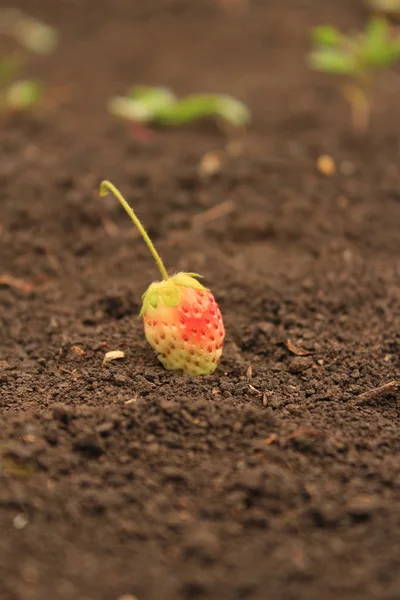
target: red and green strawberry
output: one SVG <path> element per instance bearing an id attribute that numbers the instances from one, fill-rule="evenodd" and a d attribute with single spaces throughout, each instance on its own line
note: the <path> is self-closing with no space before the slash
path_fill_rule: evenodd
<path id="1" fill-rule="evenodd" d="M 162 276 L 162 281 L 152 283 L 142 297 L 143 303 L 140 315 L 143 319 L 146 339 L 155 351 L 161 363 L 169 370 L 180 370 L 189 375 L 206 375 L 214 373 L 222 354 L 225 332 L 220 310 L 211 291 L 203 286 L 197 279 L 200 275 L 182 272 L 169 277 L 162 261 L 148 235 L 133 211 L 119 192 L 109 181 L 102 181 L 99 194 L 104 195 L 110 190 L 118 199 L 138 228 L 156 261 Z"/>

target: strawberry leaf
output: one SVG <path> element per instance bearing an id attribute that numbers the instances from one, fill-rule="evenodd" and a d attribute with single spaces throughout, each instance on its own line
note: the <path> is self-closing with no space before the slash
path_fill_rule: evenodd
<path id="1" fill-rule="evenodd" d="M 235 126 L 241 126 L 247 123 L 250 118 L 250 111 L 244 104 L 236 99 L 226 95 L 205 95 L 200 94 L 189 96 L 160 111 L 155 120 L 162 125 L 175 126 L 187 124 L 209 117 L 220 117 L 229 122 Z"/>
<path id="2" fill-rule="evenodd" d="M 5 102 L 8 108 L 13 111 L 23 111 L 28 110 L 34 106 L 40 99 L 43 92 L 41 84 L 38 82 L 30 80 L 21 80 L 12 83 L 7 89 L 4 96 L 5 98 Z"/>
<path id="3" fill-rule="evenodd" d="M 130 90 L 126 96 L 111 97 L 107 104 L 108 111 L 117 117 L 141 123 L 153 123 L 163 126 L 177 126 L 187 124 L 208 117 L 220 117 L 235 126 L 244 126 L 250 119 L 250 112 L 246 105 L 231 96 L 216 94 L 200 94 L 188 96 L 180 100 L 167 88 L 143 86 L 136 86 Z"/>
<path id="4" fill-rule="evenodd" d="M 391 39 L 389 26 L 386 20 L 381 18 L 375 18 L 370 21 L 366 30 L 363 57 L 364 61 L 367 67 L 372 68 L 383 68 L 390 65 L 400 58 L 400 42 L 395 39 Z"/>
<path id="5" fill-rule="evenodd" d="M 5 58 L 0 61 L 0 87 L 7 85 L 17 74 L 20 69 L 22 65 L 22 60 L 20 54 L 14 54 Z"/>
<path id="6" fill-rule="evenodd" d="M 107 104 L 107 109 L 113 116 L 130 121 L 133 121 L 139 123 L 144 123 L 151 122 L 154 116 L 151 110 L 144 104 L 131 98 L 122 96 L 116 96 L 110 98 Z"/>
<path id="7" fill-rule="evenodd" d="M 176 96 L 167 88 L 161 87 L 154 87 L 142 85 L 134 86 L 128 93 L 128 98 L 133 100 L 142 102 L 150 110 L 156 112 L 162 108 L 173 105 L 177 100 Z"/>
<path id="8" fill-rule="evenodd" d="M 27 49 L 38 54 L 46 55 L 54 51 L 58 42 L 58 33 L 54 28 L 39 21 L 33 18 L 24 16 L 16 22 L 13 29 L 13 36 Z"/>
<path id="9" fill-rule="evenodd" d="M 354 57 L 343 51 L 335 48 L 325 47 L 309 54 L 309 60 L 311 67 L 317 70 L 333 74 L 352 75 L 358 72 L 358 66 L 354 58 Z"/>
<path id="10" fill-rule="evenodd" d="M 341 34 L 337 29 L 332 26 L 328 25 L 318 26 L 312 29 L 312 41 L 316 44 L 322 46 L 328 46 L 330 47 L 338 45 L 341 39 Z"/>

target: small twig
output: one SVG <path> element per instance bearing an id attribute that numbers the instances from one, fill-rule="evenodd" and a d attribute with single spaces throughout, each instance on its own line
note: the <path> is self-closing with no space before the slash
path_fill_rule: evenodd
<path id="1" fill-rule="evenodd" d="M 139 394 L 135 394 L 132 398 L 129 399 L 124 402 L 125 405 L 129 405 L 137 402 L 139 398 Z"/>
<path id="2" fill-rule="evenodd" d="M 400 380 L 394 380 L 363 393 L 357 396 L 356 404 L 367 402 L 389 395 L 395 392 L 400 391 Z"/>
<path id="3" fill-rule="evenodd" d="M 272 444 L 273 442 L 277 440 L 277 436 L 278 437 L 276 433 L 273 433 L 269 435 L 264 441 L 265 444 L 268 445 Z"/>
<path id="4" fill-rule="evenodd" d="M 233 211 L 235 207 L 235 203 L 231 200 L 227 200 L 201 213 L 194 216 L 192 220 L 192 226 L 194 230 L 200 228 L 206 224 L 224 216 L 228 215 Z"/>
<path id="5" fill-rule="evenodd" d="M 5 275 L 0 275 L 0 285 L 2 285 L 18 289 L 27 293 L 31 292 L 33 288 L 32 284 L 20 279 L 19 279 L 7 274 L 3 274 Z"/>
<path id="6" fill-rule="evenodd" d="M 52 269 L 55 273 L 59 275 L 63 273 L 64 271 L 63 267 L 60 261 L 57 256 L 52 249 L 49 244 L 44 244 L 43 249 L 50 265 Z"/>
<path id="7" fill-rule="evenodd" d="M 69 375 L 76 381 L 79 379 L 79 375 L 77 374 L 76 369 L 74 369 L 71 371 L 63 367 L 60 366 L 58 367 L 59 371 L 60 371 Z"/>
<path id="8" fill-rule="evenodd" d="M 313 438 L 322 437 L 322 432 L 319 431 L 311 428 L 304 427 L 300 427 L 297 429 L 289 435 L 287 437 L 284 443 L 286 444 L 288 441 L 296 439 L 300 437 L 309 437 Z"/>

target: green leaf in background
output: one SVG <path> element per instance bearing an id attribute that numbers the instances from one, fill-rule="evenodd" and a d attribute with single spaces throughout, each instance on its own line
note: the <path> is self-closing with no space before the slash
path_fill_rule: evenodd
<path id="1" fill-rule="evenodd" d="M 376 53 L 372 56 L 366 56 L 365 61 L 368 67 L 377 68 L 384 68 L 390 66 L 400 59 L 400 44 L 394 45 L 395 44 L 381 48 L 380 54 Z"/>
<path id="2" fill-rule="evenodd" d="M 323 46 L 330 46 L 332 47 L 338 45 L 340 42 L 342 37 L 340 33 L 337 29 L 332 26 L 328 25 L 321 25 L 313 28 L 312 33 L 312 39 L 313 43 Z"/>
<path id="3" fill-rule="evenodd" d="M 43 92 L 41 84 L 38 82 L 30 80 L 20 80 L 11 84 L 4 93 L 4 98 L 7 108 L 12 111 L 23 111 L 28 110 L 34 106 L 39 100 Z"/>
<path id="4" fill-rule="evenodd" d="M 141 102 L 151 111 L 156 112 L 172 105 L 177 102 L 177 97 L 168 88 L 162 87 L 155 87 L 142 85 L 138 85 L 130 89 L 128 93 L 128 97 L 136 101 Z"/>
<path id="5" fill-rule="evenodd" d="M 358 66 L 353 56 L 350 55 L 346 52 L 333 48 L 325 47 L 310 53 L 309 56 L 309 63 L 312 68 L 316 70 L 332 74 L 345 75 L 352 75 L 356 74 L 358 70 Z"/>
<path id="6" fill-rule="evenodd" d="M 363 59 L 367 68 L 383 68 L 392 64 L 400 58 L 400 40 L 392 39 L 390 31 L 390 27 L 386 20 L 381 18 L 372 18 L 367 27 L 364 40 Z"/>
<path id="7" fill-rule="evenodd" d="M 0 10 L 0 32 L 13 38 L 28 50 L 40 54 L 49 54 L 54 50 L 58 42 L 58 34 L 56 29 L 24 14 L 19 9 L 12 8 Z"/>
<path id="8" fill-rule="evenodd" d="M 115 117 L 139 123 L 148 123 L 154 119 L 154 113 L 146 107 L 146 105 L 139 101 L 133 100 L 132 98 L 121 96 L 116 96 L 110 98 L 107 104 L 107 110 Z"/>
<path id="9" fill-rule="evenodd" d="M 244 104 L 232 97 L 225 95 L 200 94 L 188 96 L 180 100 L 169 90 L 165 88 L 145 86 L 136 86 L 130 90 L 127 97 L 120 96 L 111 98 L 107 105 L 108 110 L 117 117 L 141 123 L 153 123 L 166 126 L 177 126 L 187 124 L 206 117 L 220 117 L 236 126 L 242 126 L 250 120 L 250 111 Z"/>
<path id="10" fill-rule="evenodd" d="M 23 17 L 15 24 L 13 33 L 15 38 L 27 49 L 38 54 L 42 54 L 44 55 L 53 52 L 58 42 L 58 34 L 56 29 L 37 20 L 29 17 Z"/>
<path id="11" fill-rule="evenodd" d="M 0 61 L 0 87 L 3 87 L 9 84 L 15 77 L 19 71 L 22 65 L 22 60 L 21 56 L 16 53 L 1 60 Z"/>
<path id="12" fill-rule="evenodd" d="M 146 123 L 154 121 L 157 115 L 163 111 L 174 105 L 177 99 L 171 91 L 166 88 L 145 86 L 141 85 L 132 87 L 127 96 L 122 96 L 112 97 L 108 102 L 107 107 L 110 113 L 117 117 L 134 121 L 138 123 Z"/>
<path id="13" fill-rule="evenodd" d="M 366 28 L 364 37 L 363 52 L 364 58 L 369 64 L 373 64 L 378 61 L 380 56 L 390 43 L 389 36 L 389 27 L 387 21 L 382 18 L 371 18 Z"/>
<path id="14" fill-rule="evenodd" d="M 224 95 L 216 95 L 200 94 L 186 97 L 179 101 L 173 106 L 161 112 L 157 117 L 157 122 L 164 125 L 175 126 L 187 124 L 208 117 L 221 117 L 235 126 L 244 126 L 250 119 L 250 111 L 244 104 L 234 98 Z"/>
<path id="15" fill-rule="evenodd" d="M 238 127 L 246 125 L 251 120 L 251 113 L 249 109 L 245 104 L 230 96 L 226 95 L 220 95 L 216 97 L 216 103 L 217 115 L 218 115 L 233 125 Z"/>
<path id="16" fill-rule="evenodd" d="M 367 132 L 371 116 L 373 78 L 376 70 L 388 67 L 400 59 L 400 37 L 395 27 L 391 27 L 385 18 L 371 16 L 363 31 L 348 35 L 338 33 L 335 29 L 329 26 L 318 27 L 313 30 L 314 50 L 307 56 L 310 68 L 330 74 L 346 76 L 354 80 L 342 89 L 344 97 L 350 103 L 352 123 L 354 132 L 358 134 Z"/>
<path id="17" fill-rule="evenodd" d="M 386 41 L 389 37 L 390 27 L 386 19 L 381 17 L 372 17 L 367 24 L 365 32 L 366 38 L 370 41 L 379 45 L 381 43 Z"/>

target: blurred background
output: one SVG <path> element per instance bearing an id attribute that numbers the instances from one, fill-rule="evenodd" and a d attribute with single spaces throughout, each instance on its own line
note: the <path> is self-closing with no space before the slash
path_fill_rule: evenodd
<path id="1" fill-rule="evenodd" d="M 20 0 L 0 4 L 0 600 L 206 600 L 270 598 L 274 600 L 370 600 L 399 598 L 399 458 L 399 411 L 393 394 L 398 388 L 400 346 L 399 195 L 399 3 L 392 0 Z M 99 198 L 99 182 L 109 178 L 136 209 L 169 269 L 202 273 L 220 304 L 227 333 L 222 363 L 214 375 L 200 380 L 163 370 L 147 343 L 138 316 L 141 295 L 157 273 L 151 256 L 114 197 Z M 106 351 L 118 351 L 119 359 L 103 365 Z"/>

